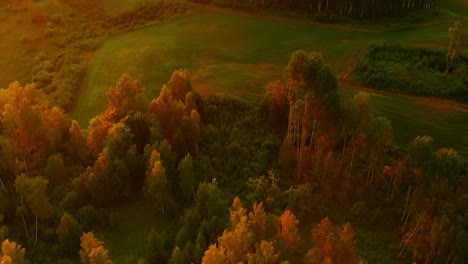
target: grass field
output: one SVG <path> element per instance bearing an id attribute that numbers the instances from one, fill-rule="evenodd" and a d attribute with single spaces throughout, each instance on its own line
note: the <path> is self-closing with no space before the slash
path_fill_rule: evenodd
<path id="1" fill-rule="evenodd" d="M 368 31 L 353 27 L 326 25 L 256 18 L 249 15 L 232 14 L 228 12 L 205 12 L 116 36 L 107 41 L 95 55 L 86 78 L 86 84 L 73 116 L 85 127 L 90 119 L 105 109 L 106 91 L 112 86 L 122 73 L 129 73 L 132 77 L 140 79 L 152 97 L 157 95 L 163 83 L 167 81 L 174 69 L 185 68 L 190 70 L 194 86 L 203 94 L 229 95 L 254 104 L 259 102 L 264 93 L 264 85 L 268 82 L 281 77 L 283 68 L 287 62 L 291 52 L 297 49 L 317 50 L 323 53 L 325 61 L 331 64 L 337 75 L 341 75 L 351 70 L 356 60 L 370 43 L 397 43 L 420 46 L 432 45 L 438 47 L 446 46 L 448 24 L 426 25 L 402 30 L 382 31 Z M 374 96 L 373 104 L 376 114 L 388 116 L 393 123 L 397 145 L 404 146 L 417 135 L 428 134 L 434 137 L 437 146 L 452 146 L 465 155 L 468 155 L 468 132 L 468 114 L 466 110 L 450 107 L 450 103 L 429 102 L 396 95 Z M 344 89 L 341 94 L 345 97 L 351 94 L 350 90 Z"/>
<path id="2" fill-rule="evenodd" d="M 365 91 L 370 94 L 370 104 L 373 111 L 374 115 L 380 115 L 387 116 L 392 124 L 395 139 L 397 144 L 403 148 L 418 135 L 429 135 L 433 137 L 435 147 L 450 147 L 454 148 L 461 154 L 468 157 L 468 120 L 468 107 L 446 100 L 432 99 L 378 92 L 367 89 Z M 357 93 L 357 89 L 353 87 L 343 87 L 340 91 L 340 95 L 344 98 L 351 96 Z"/>

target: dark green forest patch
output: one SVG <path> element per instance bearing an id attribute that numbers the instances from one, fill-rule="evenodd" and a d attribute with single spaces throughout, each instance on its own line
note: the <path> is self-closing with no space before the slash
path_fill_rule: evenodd
<path id="1" fill-rule="evenodd" d="M 356 79 L 364 85 L 370 87 L 377 89 L 407 94 L 445 98 L 465 103 L 468 103 L 468 57 L 463 55 L 456 59 L 454 65 L 449 70 L 449 74 L 445 73 L 447 63 L 445 51 L 439 50 L 433 50 L 425 48 L 409 48 L 397 45 L 387 45 L 371 45 L 368 49 L 364 57 L 356 66 L 354 70 Z"/>

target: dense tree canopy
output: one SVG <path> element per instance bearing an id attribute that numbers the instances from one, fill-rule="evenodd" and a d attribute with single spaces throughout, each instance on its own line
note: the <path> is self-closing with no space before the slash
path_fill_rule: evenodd
<path id="1" fill-rule="evenodd" d="M 2 243 L 1 263 L 56 263 L 60 262 L 109 263 L 120 261 L 115 241 L 103 242 L 94 236 L 112 239 L 119 230 L 139 228 L 138 224 L 124 222 L 134 216 L 125 211 L 141 205 L 148 219 L 144 248 L 136 249 L 131 261 L 153 263 L 323 263 L 395 262 L 461 263 L 466 257 L 467 235 L 467 164 L 463 157 L 451 148 L 434 149 L 431 136 L 421 136 L 411 141 L 406 151 L 396 148 L 393 143 L 392 125 L 386 117 L 372 115 L 369 103 L 372 97 L 362 91 L 345 100 L 339 99 L 337 79 L 319 52 L 299 51 L 292 53 L 283 78 L 266 85 L 266 99 L 256 108 L 233 99 L 214 96 L 200 96 L 192 85 L 188 70 L 176 70 L 155 98 L 149 98 L 140 82 L 124 74 L 109 91 L 107 108 L 83 129 L 60 108 L 51 104 L 46 94 L 34 86 L 15 83 L 0 91 L 0 236 Z"/>

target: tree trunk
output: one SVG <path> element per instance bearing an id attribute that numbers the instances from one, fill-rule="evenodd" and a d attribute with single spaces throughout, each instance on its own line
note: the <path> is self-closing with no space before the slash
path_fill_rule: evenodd
<path id="1" fill-rule="evenodd" d="M 392 201 L 394 199 L 394 195 L 395 185 L 393 182 L 392 186 L 390 198 Z"/>
<path id="2" fill-rule="evenodd" d="M 22 219 L 26 235 L 27 239 L 29 239 L 29 236 L 25 220 L 24 215 L 20 216 L 22 217 Z"/>
<path id="3" fill-rule="evenodd" d="M 35 239 L 33 245 L 33 247 L 34 249 L 37 241 L 38 235 L 38 218 L 36 213 L 35 215 Z"/>
<path id="4" fill-rule="evenodd" d="M 314 172 L 317 173 L 318 169 L 318 163 L 320 158 L 320 154 L 322 146 L 322 141 L 319 137 L 319 141 L 316 149 L 316 157 L 314 167 Z"/>
<path id="5" fill-rule="evenodd" d="M 291 134 L 292 130 L 292 111 L 293 105 L 292 107 L 292 103 L 291 101 L 289 102 L 290 106 L 288 120 L 288 125 L 287 140 L 290 144 L 292 147 L 292 138 Z"/>
<path id="6" fill-rule="evenodd" d="M 299 117 L 297 117 L 297 129 L 295 130 L 296 146 L 296 150 L 297 164 L 296 168 L 299 169 L 300 169 L 300 164 L 301 160 L 300 153 L 300 132 L 301 126 Z M 300 171 L 298 171 L 298 174 L 300 178 Z"/>
<path id="7" fill-rule="evenodd" d="M 373 157 L 371 153 L 371 156 L 370 161 L 368 165 L 367 177 L 367 181 L 370 182 L 371 182 L 370 178 L 371 170 L 373 163 L 374 158 Z"/>
<path id="8" fill-rule="evenodd" d="M 314 136 L 315 127 L 317 119 L 316 115 L 314 118 L 314 120 L 311 132 L 311 136 L 309 144 L 309 148 L 311 151 L 312 147 L 312 144 Z"/>
<path id="9" fill-rule="evenodd" d="M 27 239 L 27 240 L 29 239 L 29 235 L 28 230 L 27 228 L 25 219 L 23 214 L 21 215 L 25 231 Z M 23 202 L 23 196 L 21 196 L 21 207 L 24 207 Z"/>
<path id="10" fill-rule="evenodd" d="M 355 154 L 356 147 L 354 145 L 351 157 L 350 165 L 349 166 L 347 176 L 347 181 L 349 184 L 351 172 L 353 166 L 353 162 Z"/>
<path id="11" fill-rule="evenodd" d="M 414 235 L 419 227 L 419 225 L 417 225 L 413 230 L 409 237 L 407 238 L 409 239 Z M 402 253 L 403 253 L 405 248 L 406 248 L 406 243 L 404 243 L 403 246 L 402 250 L 399 252 L 398 257 L 400 257 Z"/>
<path id="12" fill-rule="evenodd" d="M 375 170 L 375 165 L 376 167 L 375 163 L 377 162 L 375 159 L 371 167 L 370 183 L 372 184 Z"/>
<path id="13" fill-rule="evenodd" d="M 410 216 L 409 212 L 408 214 L 407 212 L 406 216 L 403 226 L 402 230 L 404 231 L 406 228 L 407 223 Z M 415 215 L 414 219 L 416 217 Z"/>
<path id="14" fill-rule="evenodd" d="M 401 221 L 403 221 L 403 219 L 404 219 L 407 208 L 408 203 L 409 199 L 410 192 L 411 190 L 411 185 L 408 189 L 407 194 L 405 205 L 404 211 L 402 217 Z"/>
<path id="15" fill-rule="evenodd" d="M 387 199 L 389 199 L 390 195 L 390 191 L 392 186 L 394 174 L 392 172 L 391 174 L 391 178 L 390 178 L 387 190 Z"/>
<path id="16" fill-rule="evenodd" d="M 342 154 L 340 158 L 340 163 L 338 167 L 339 170 L 342 170 L 342 166 L 344 157 L 345 151 L 347 140 L 347 135 L 345 134 L 343 147 L 342 150 Z"/>
<path id="17" fill-rule="evenodd" d="M 7 190 L 0 176 L 0 182 L 5 192 L 6 194 L 7 192 Z"/>
<path id="18" fill-rule="evenodd" d="M 448 53 L 446 57 L 447 57 L 447 64 L 445 72 L 445 74 L 448 74 L 449 73 L 450 65 L 451 67 L 450 62 L 450 56 Z"/>

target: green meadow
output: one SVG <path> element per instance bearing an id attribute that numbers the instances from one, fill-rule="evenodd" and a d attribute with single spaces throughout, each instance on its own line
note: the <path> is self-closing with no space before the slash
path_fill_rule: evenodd
<path id="1" fill-rule="evenodd" d="M 219 11 L 206 11 L 112 37 L 95 53 L 87 74 L 83 90 L 72 116 L 78 120 L 82 126 L 87 126 L 88 121 L 106 108 L 106 92 L 124 72 L 140 80 L 154 98 L 175 69 L 186 68 L 190 71 L 194 87 L 203 94 L 211 94 L 234 97 L 255 105 L 259 103 L 264 93 L 264 85 L 270 81 L 281 78 L 283 69 L 291 53 L 296 49 L 316 50 L 322 52 L 325 61 L 331 65 L 337 75 L 341 76 L 349 72 L 370 43 L 385 43 L 443 48 L 447 45 L 447 30 L 450 25 L 445 23 L 386 30 L 372 30 L 351 26 L 324 25 L 299 21 L 262 18 Z M 428 103 L 424 100 L 391 94 L 371 96 L 375 114 L 387 116 L 393 123 L 396 144 L 403 147 L 417 135 L 428 134 L 434 137 L 436 146 L 447 146 L 456 148 L 460 153 L 468 154 L 468 133 L 462 133 L 468 130 L 468 111 L 462 107 L 453 108 L 446 101 Z M 342 97 L 346 98 L 357 91 L 347 89 L 342 89 Z"/>

